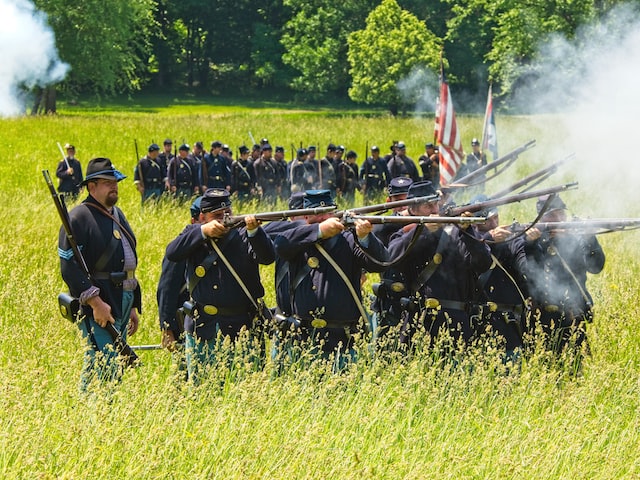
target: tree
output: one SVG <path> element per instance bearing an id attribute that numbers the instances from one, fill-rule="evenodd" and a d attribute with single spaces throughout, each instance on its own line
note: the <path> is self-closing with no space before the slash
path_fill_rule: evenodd
<path id="1" fill-rule="evenodd" d="M 153 9 L 155 5 L 153 0 L 85 0 L 81 2 L 70 0 L 37 0 L 37 5 L 49 15 L 50 22 L 56 36 L 56 41 L 61 59 L 72 67 L 62 87 L 71 92 L 87 91 L 98 94 L 108 94 L 139 89 L 145 81 L 150 53 L 149 47 L 150 29 L 154 26 Z"/>
<path id="2" fill-rule="evenodd" d="M 366 20 L 366 28 L 352 33 L 348 39 L 349 46 L 348 59 L 353 83 L 348 93 L 352 100 L 369 104 L 386 104 L 395 115 L 403 99 L 398 87 L 398 82 L 409 75 L 416 68 L 423 67 L 438 68 L 440 55 L 442 49 L 441 42 L 419 19 L 409 12 L 401 9 L 396 0 L 383 0 L 381 4 L 369 14 Z"/>
<path id="3" fill-rule="evenodd" d="M 557 0 L 553 2 L 529 2 L 524 4 L 516 0 L 500 0 L 487 5 L 487 14 L 496 19 L 495 34 L 491 49 L 485 56 L 490 65 L 489 70 L 491 78 L 499 82 L 503 95 L 512 94 L 516 88 L 518 80 L 527 77 L 531 81 L 536 74 L 530 68 L 539 54 L 538 46 L 552 34 L 559 33 L 572 39 L 579 27 L 595 16 L 594 0 Z"/>
<path id="4" fill-rule="evenodd" d="M 300 74 L 292 80 L 291 87 L 300 91 L 313 93 L 346 92 L 349 82 L 347 55 L 347 38 L 350 32 L 363 27 L 365 18 L 375 0 L 284 0 L 284 5 L 291 9 L 292 17 L 285 25 L 281 41 L 285 48 L 282 60 Z"/>

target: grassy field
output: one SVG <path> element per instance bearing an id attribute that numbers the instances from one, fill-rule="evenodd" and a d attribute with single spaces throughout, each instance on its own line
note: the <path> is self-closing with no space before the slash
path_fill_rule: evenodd
<path id="1" fill-rule="evenodd" d="M 56 142 L 75 144 L 84 168 L 93 156 L 109 156 L 130 178 L 121 183 L 120 204 L 138 236 L 143 306 L 140 331 L 130 341 L 136 344 L 159 343 L 155 294 L 164 247 L 188 222 L 188 209 L 169 206 L 142 209 L 131 179 L 135 162 L 134 138 L 142 153 L 151 141 L 161 142 L 165 137 L 192 142 L 220 139 L 234 147 L 249 142 L 248 132 L 289 149 L 291 145 L 341 143 L 363 155 L 366 143 L 386 149 L 393 139 L 406 141 L 409 155 L 417 158 L 432 135 L 433 117 L 395 119 L 382 115 L 329 111 L 286 110 L 267 105 L 240 107 L 179 104 L 147 105 L 135 102 L 123 109 L 63 106 L 58 117 L 0 119 L 3 147 L 0 156 L 0 307 L 0 477 L 5 478 L 138 478 L 546 478 L 587 479 L 640 478 L 638 447 L 640 443 L 640 308 L 637 302 L 640 273 L 636 232 L 608 234 L 600 238 L 608 257 L 604 271 L 588 281 L 596 304 L 596 319 L 589 329 L 592 351 L 579 377 L 573 377 L 542 353 L 528 357 L 519 370 L 506 373 L 493 353 L 470 353 L 454 367 L 427 352 L 405 361 L 364 361 L 342 375 L 330 375 L 322 365 L 296 369 L 276 378 L 271 365 L 257 374 L 239 364 L 233 372 L 221 369 L 196 390 L 184 387 L 168 352 L 141 352 L 143 367 L 128 371 L 114 392 L 85 399 L 77 391 L 82 345 L 77 330 L 58 315 L 55 298 L 64 288 L 56 250 L 59 221 L 40 172 L 46 167 L 53 172 L 59 158 Z M 505 176 L 518 177 L 565 153 L 552 148 L 563 127 L 547 117 L 498 117 L 498 129 L 504 153 L 535 137 L 539 145 Z M 464 146 L 481 133 L 482 118 L 460 115 Z M 533 219 L 533 202 L 504 208 L 502 219 Z M 565 195 L 568 206 L 584 214 L 593 192 L 580 191 Z M 263 270 L 268 302 L 273 303 L 273 273 Z M 639 215 L 637 202 L 619 216 Z M 556 180 L 571 180 L 576 172 L 568 171 Z"/>

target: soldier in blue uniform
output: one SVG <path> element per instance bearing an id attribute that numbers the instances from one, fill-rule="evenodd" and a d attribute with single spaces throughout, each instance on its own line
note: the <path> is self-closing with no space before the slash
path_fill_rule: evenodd
<path id="1" fill-rule="evenodd" d="M 592 320 L 592 298 L 586 287 L 587 273 L 597 274 L 604 268 L 605 255 L 595 235 L 576 235 L 568 232 L 550 231 L 541 231 L 535 228 L 529 231 L 532 236 L 531 241 L 527 243 L 526 249 L 529 268 L 528 285 L 533 302 L 534 318 L 539 314 L 539 320 L 528 325 L 529 331 L 534 333 L 538 322 L 547 336 L 549 348 L 556 352 L 560 352 L 567 347 L 574 346 L 578 351 L 584 346 L 587 350 L 586 324 Z M 566 221 L 566 204 L 556 195 L 549 203 L 548 207 L 541 219 L 542 222 L 551 222 Z M 548 196 L 540 198 L 537 203 L 538 214 L 547 202 Z"/>
<path id="2" fill-rule="evenodd" d="M 259 275 L 259 264 L 271 264 L 275 258 L 273 244 L 253 216 L 245 217 L 246 227 L 239 229 L 228 229 L 222 221 L 225 214 L 231 214 L 230 193 L 225 189 L 207 189 L 201 200 L 200 224 L 188 225 L 179 236 L 168 245 L 166 252 L 168 260 L 176 262 L 186 260 L 187 276 L 193 309 L 185 318 L 187 364 L 189 377 L 197 382 L 200 369 L 215 362 L 217 348 L 227 335 L 234 342 L 243 329 L 252 331 L 256 321 L 263 312 L 258 312 L 264 292 Z"/>
<path id="3" fill-rule="evenodd" d="M 403 308 L 400 300 L 409 296 L 405 278 L 401 271 L 394 267 L 390 267 L 380 274 L 380 282 L 373 285 L 374 297 L 372 304 L 372 329 L 376 343 L 380 343 L 380 340 L 388 335 L 392 329 L 400 324 Z M 387 202 L 403 200 L 408 197 L 409 190 L 413 182 L 410 178 L 402 177 L 396 177 L 389 183 Z M 402 228 L 401 224 L 386 223 L 375 225 L 373 232 L 387 248 L 392 235 Z M 395 207 L 390 215 L 401 215 L 408 214 L 408 207 Z M 414 189 L 412 196 L 418 191 Z"/>
<path id="4" fill-rule="evenodd" d="M 250 152 L 249 148 L 243 145 L 239 147 L 239 158 L 233 161 L 231 167 L 231 193 L 235 193 L 239 199 L 248 200 L 256 195 L 255 178 L 255 172 L 252 164 L 249 160 L 249 156 Z"/>
<path id="5" fill-rule="evenodd" d="M 83 183 L 87 187 L 88 197 L 70 212 L 70 223 L 76 241 L 82 253 L 91 277 L 87 275 L 74 255 L 64 230 L 60 229 L 58 249 L 62 276 L 72 296 L 79 298 L 83 316 L 78 325 L 89 348 L 85 350 L 80 388 L 85 391 L 93 380 L 108 381 L 118 379 L 121 373 L 121 364 L 117 361 L 112 338 L 105 328 L 111 322 L 124 338 L 135 333 L 138 327 L 138 312 L 141 308 L 141 293 L 135 274 L 137 265 L 136 238 L 122 211 L 114 205 L 118 202 L 118 182 L 127 177 L 114 168 L 109 158 L 94 158 L 88 164 L 86 177 Z"/>
<path id="6" fill-rule="evenodd" d="M 190 148 L 188 144 L 182 144 L 178 150 L 178 156 L 174 157 L 169 165 L 167 174 L 168 180 L 172 194 L 178 199 L 183 200 L 189 199 L 198 192 L 199 187 L 198 182 L 197 172 L 189 156 L 189 152 Z"/>
<path id="7" fill-rule="evenodd" d="M 425 329 L 432 339 L 437 336 L 441 328 L 446 329 L 454 340 L 461 339 L 468 343 L 476 332 L 471 320 L 473 302 L 476 285 L 476 277 L 486 271 L 491 265 L 492 261 L 489 247 L 478 240 L 476 231 L 470 226 L 465 228 L 454 225 L 426 224 L 412 248 L 396 267 L 403 273 L 410 293 L 417 303 L 417 315 L 408 314 L 403 321 L 401 341 L 411 343 L 412 336 L 419 330 Z M 390 258 L 396 258 L 408 249 L 411 242 L 416 225 L 407 225 L 392 236 L 389 247 Z M 436 194 L 431 181 L 414 182 L 410 189 L 410 194 L 417 197 Z M 435 202 L 411 206 L 409 213 L 413 215 L 426 216 L 438 214 L 438 206 Z"/>
<path id="8" fill-rule="evenodd" d="M 164 190 L 170 190 L 167 179 L 167 175 L 168 167 L 172 160 L 175 156 L 172 150 L 173 148 L 173 141 L 168 138 L 163 141 L 163 150 L 158 156 L 157 160 L 165 174 L 164 183 Z"/>
<path id="9" fill-rule="evenodd" d="M 505 349 L 505 358 L 515 360 L 523 346 L 523 330 L 527 316 L 527 300 L 528 296 L 527 281 L 528 264 L 525 249 L 525 240 L 524 236 L 514 237 L 510 229 L 500 226 L 498 208 L 490 208 L 476 212 L 476 216 L 487 217 L 486 223 L 477 225 L 480 238 L 489 245 L 494 260 L 490 268 L 478 277 L 477 285 L 479 294 L 478 300 L 488 333 L 497 337 Z M 471 204 L 488 200 L 485 195 L 478 195 L 471 200 Z"/>
<path id="10" fill-rule="evenodd" d="M 57 164 L 56 175 L 59 180 L 59 186 L 58 191 L 66 195 L 70 196 L 75 200 L 79 194 L 83 180 L 82 169 L 80 162 L 75 157 L 75 147 L 70 144 L 66 144 L 64 147 L 67 153 L 66 157 Z"/>
<path id="11" fill-rule="evenodd" d="M 395 178 L 401 176 L 410 178 L 415 182 L 421 179 L 414 161 L 406 155 L 406 146 L 404 142 L 398 142 L 395 148 L 395 155 L 388 160 L 387 167 L 391 178 Z"/>
<path id="12" fill-rule="evenodd" d="M 371 154 L 362 165 L 359 173 L 363 194 L 366 200 L 372 200 L 379 196 L 389 184 L 389 174 L 386 163 L 380 156 L 380 149 L 375 145 L 371 147 Z"/>
<path id="13" fill-rule="evenodd" d="M 188 285 L 186 281 L 186 261 L 171 262 L 165 255 L 162 261 L 161 273 L 156 293 L 160 327 L 162 334 L 162 346 L 171 351 L 175 350 L 176 342 L 184 345 L 184 318 L 180 318 L 184 313 L 178 311 L 189 298 Z M 191 224 L 199 224 L 201 195 L 190 206 Z"/>
<path id="14" fill-rule="evenodd" d="M 262 199 L 269 202 L 273 202 L 277 198 L 278 186 L 278 168 L 272 157 L 273 150 L 270 144 L 266 143 L 261 146 L 261 155 L 258 160 L 254 162 L 254 169 L 257 183 L 261 189 L 262 193 Z"/>
<path id="15" fill-rule="evenodd" d="M 231 182 L 229 166 L 227 159 L 221 155 L 222 143 L 219 141 L 213 141 L 211 144 L 211 149 L 205 158 L 207 179 L 206 184 L 208 188 L 222 188 L 231 191 Z"/>
<path id="16" fill-rule="evenodd" d="M 323 357 L 332 360 L 338 369 L 354 357 L 353 345 L 354 335 L 363 333 L 368 320 L 362 306 L 360 282 L 363 269 L 370 271 L 381 271 L 382 267 L 372 260 L 385 261 L 387 257 L 386 249 L 374 235 L 370 235 L 373 226 L 367 221 L 356 220 L 355 232 L 346 230 L 342 222 L 329 214 L 305 216 L 306 223 L 280 232 L 273 241 L 278 255 L 290 265 L 291 316 L 289 320 L 302 341 L 310 341 Z M 304 199 L 304 208 L 335 205 L 328 190 L 306 191 Z M 371 257 L 365 255 L 365 250 Z"/>
<path id="17" fill-rule="evenodd" d="M 153 143 L 148 148 L 148 154 L 139 161 L 134 170 L 134 183 L 142 197 L 142 203 L 151 198 L 159 199 L 164 191 L 164 180 L 166 176 L 166 172 L 158 160 L 160 148 L 157 144 Z"/>

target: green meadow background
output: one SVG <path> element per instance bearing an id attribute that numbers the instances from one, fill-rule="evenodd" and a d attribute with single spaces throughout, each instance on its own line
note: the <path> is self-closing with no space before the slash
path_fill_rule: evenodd
<path id="1" fill-rule="evenodd" d="M 291 369 L 277 377 L 270 364 L 260 373 L 240 364 L 233 371 L 220 369 L 198 388 L 186 387 L 167 351 L 141 351 L 142 367 L 128 371 L 115 390 L 84 397 L 77 392 L 82 346 L 77 329 L 58 314 L 56 295 L 65 288 L 59 273 L 57 238 L 60 222 L 40 171 L 54 171 L 60 156 L 55 142 L 75 144 L 84 169 L 92 156 L 107 156 L 130 177 L 120 184 L 120 204 L 138 237 L 143 306 L 140 331 L 129 341 L 133 344 L 156 344 L 159 338 L 155 292 L 165 246 L 188 223 L 188 208 L 169 205 L 142 209 L 132 181 L 136 139 L 142 156 L 148 144 L 168 137 L 180 142 L 221 140 L 234 147 L 266 136 L 272 145 L 284 145 L 289 161 L 291 144 L 324 146 L 330 141 L 358 151 L 360 164 L 366 147 L 377 143 L 384 152 L 394 139 L 406 141 L 409 155 L 416 159 L 433 133 L 433 115 L 399 118 L 341 107 L 296 111 L 285 105 L 216 103 L 143 98 L 103 107 L 61 105 L 59 116 L 0 119 L 0 411 L 0 477 L 32 479 L 123 478 L 409 478 L 550 478 L 583 479 L 640 478 L 640 334 L 638 232 L 604 234 L 600 238 L 608 258 L 603 272 L 588 281 L 596 304 L 596 319 L 589 327 L 592 353 L 577 376 L 541 352 L 525 358 L 520 369 L 505 371 L 493 350 L 466 354 L 457 364 L 446 363 L 426 350 L 407 360 L 367 358 L 342 375 L 331 375 L 323 365 Z M 552 117 L 497 117 L 501 154 L 535 138 L 538 144 L 504 175 L 512 181 L 570 152 L 554 152 L 553 143 L 563 127 Z M 458 115 L 464 146 L 481 133 L 482 117 Z M 533 219 L 534 203 L 530 201 L 501 209 L 503 221 Z M 563 196 L 571 208 L 583 214 L 590 194 L 579 190 Z M 263 272 L 268 304 L 273 304 L 273 272 L 267 267 Z M 570 168 L 548 184 L 573 180 Z M 265 211 L 272 205 L 243 206 L 241 211 Z M 639 215 L 637 204 L 620 216 Z M 495 180 L 488 192 L 504 186 Z"/>

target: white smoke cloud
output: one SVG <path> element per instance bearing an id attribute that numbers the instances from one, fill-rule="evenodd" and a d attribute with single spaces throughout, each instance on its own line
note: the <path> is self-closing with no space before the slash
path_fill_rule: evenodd
<path id="1" fill-rule="evenodd" d="M 556 37 L 540 47 L 540 60 L 532 67 L 536 80 L 519 89 L 518 98 L 530 111 L 540 113 L 559 112 L 563 128 L 549 136 L 556 139 L 553 148 L 558 158 L 572 152 L 576 152 L 576 160 L 572 165 L 570 176 L 580 182 L 580 198 L 587 202 L 576 206 L 567 193 L 568 205 L 573 204 L 575 213 L 580 215 L 618 217 L 638 215 L 638 201 L 640 197 L 640 160 L 636 143 L 640 113 L 640 21 L 637 8 L 627 5 L 616 7 L 609 15 L 581 29 L 573 40 Z"/>
<path id="2" fill-rule="evenodd" d="M 69 67 L 60 61 L 55 45 L 54 34 L 47 21 L 46 14 L 37 11 L 29 0 L 0 0 L 0 16 L 3 20 L 0 30 L 0 106 L 0 116 L 13 116 L 25 113 L 26 91 L 36 86 L 44 86 L 63 80 Z"/>

